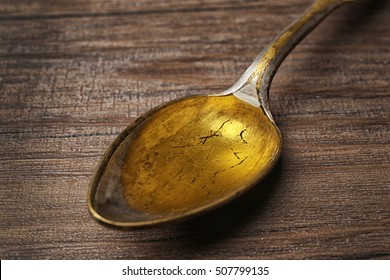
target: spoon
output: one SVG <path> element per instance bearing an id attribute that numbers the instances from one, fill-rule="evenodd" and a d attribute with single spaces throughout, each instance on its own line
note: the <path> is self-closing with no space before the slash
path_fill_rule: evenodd
<path id="1" fill-rule="evenodd" d="M 183 221 L 227 203 L 252 187 L 269 173 L 280 156 L 282 148 L 282 136 L 272 117 L 269 106 L 268 93 L 274 75 L 284 59 L 302 39 L 336 8 L 352 0 L 317 0 L 307 9 L 303 15 L 280 34 L 260 53 L 236 84 L 222 93 L 205 96 L 193 96 L 172 101 L 157 107 L 141 116 L 121 133 L 106 151 L 90 183 L 88 199 L 88 208 L 94 218 L 108 225 L 126 228 L 143 227 Z"/>

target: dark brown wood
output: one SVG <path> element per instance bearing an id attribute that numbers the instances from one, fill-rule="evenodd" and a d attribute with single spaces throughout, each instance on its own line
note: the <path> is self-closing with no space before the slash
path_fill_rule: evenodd
<path id="1" fill-rule="evenodd" d="M 9 259 L 313 259 L 390 258 L 390 29 L 390 5 L 388 1 L 360 0 L 335 12 L 294 50 L 277 73 L 271 91 L 271 105 L 276 121 L 284 136 L 285 144 L 282 158 L 273 172 L 258 186 L 240 199 L 216 211 L 183 224 L 135 231 L 118 231 L 98 224 L 89 215 L 86 204 L 87 186 L 100 157 L 122 129 L 142 113 L 163 102 L 179 97 L 194 94 L 218 93 L 236 81 L 261 48 L 306 8 L 309 0 L 240 1 L 226 0 L 190 1 L 115 0 L 61 1 L 20 1 L 2 0 L 0 7 L 0 259 Z"/>

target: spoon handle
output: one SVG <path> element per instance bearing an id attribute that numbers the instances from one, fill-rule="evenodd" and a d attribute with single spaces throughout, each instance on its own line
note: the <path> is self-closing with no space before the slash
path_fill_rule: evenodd
<path id="1" fill-rule="evenodd" d="M 333 11 L 342 5 L 349 2 L 353 2 L 355 0 L 315 0 L 312 4 L 301 16 L 283 31 L 267 46 L 263 50 L 256 58 L 235 85 L 225 92 L 236 92 L 246 85 L 250 84 L 255 87 L 260 103 L 269 116 L 271 116 L 268 103 L 268 93 L 273 78 L 277 70 L 286 57 L 303 38 L 307 35 L 324 19 Z"/>

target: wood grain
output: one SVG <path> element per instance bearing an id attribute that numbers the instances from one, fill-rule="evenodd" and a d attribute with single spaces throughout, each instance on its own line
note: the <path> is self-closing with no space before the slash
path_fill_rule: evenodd
<path id="1" fill-rule="evenodd" d="M 325 259 L 390 259 L 390 57 L 389 2 L 362 0 L 338 10 L 301 43 L 286 60 L 276 75 L 271 91 L 271 105 L 276 121 L 284 136 L 285 144 L 282 158 L 273 172 L 258 186 L 240 199 L 216 211 L 183 224 L 158 228 L 125 232 L 104 227 L 91 219 L 86 206 L 87 185 L 100 158 L 111 141 L 135 118 L 156 105 L 177 97 L 218 92 L 228 87 L 239 77 L 261 48 L 303 11 L 310 1 L 306 0 L 243 1 L 223 0 L 150 1 L 96 0 L 74 1 L 18 1 L 2 0 L 0 7 L 0 259 Z"/>

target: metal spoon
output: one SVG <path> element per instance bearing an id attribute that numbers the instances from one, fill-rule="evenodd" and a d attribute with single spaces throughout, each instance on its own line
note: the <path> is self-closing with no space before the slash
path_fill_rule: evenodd
<path id="1" fill-rule="evenodd" d="M 330 13 L 349 0 L 317 0 L 307 9 L 303 15 L 280 34 L 261 52 L 235 85 L 220 94 L 205 96 L 189 97 L 173 101 L 155 108 L 143 115 L 121 133 L 105 153 L 90 184 L 88 199 L 88 208 L 94 218 L 107 224 L 120 227 L 142 227 L 182 221 L 226 203 L 249 189 L 269 173 L 276 163 L 281 153 L 282 145 L 282 136 L 273 119 L 269 108 L 268 93 L 274 74 L 285 58 L 302 39 Z"/>

